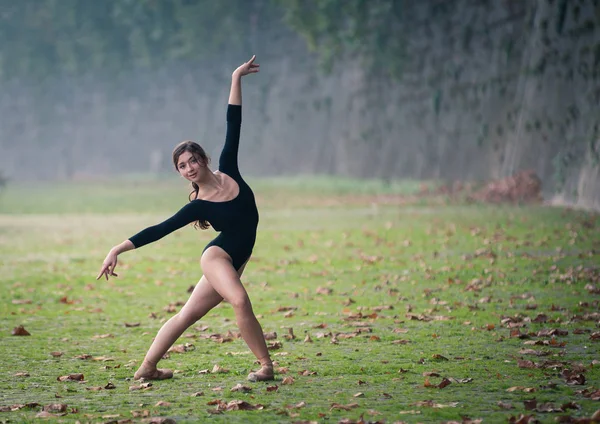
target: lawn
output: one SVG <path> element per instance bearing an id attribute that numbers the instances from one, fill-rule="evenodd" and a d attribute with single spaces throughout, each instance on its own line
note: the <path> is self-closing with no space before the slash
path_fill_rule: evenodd
<path id="1" fill-rule="evenodd" d="M 43 415 L 60 422 L 170 422 L 266 423 L 409 422 L 529 422 L 528 416 L 543 422 L 576 422 L 577 418 L 590 417 L 600 408 L 600 218 L 589 212 L 539 206 L 497 206 L 460 203 L 416 196 L 418 182 L 379 183 L 326 178 L 295 178 L 252 181 L 262 218 L 255 253 L 242 278 L 265 333 L 278 371 L 274 383 L 249 383 L 244 378 L 257 364 L 238 334 L 231 306 L 222 304 L 185 333 L 160 366 L 177 370 L 174 379 L 143 385 L 131 378 L 161 324 L 176 312 L 201 274 L 199 255 L 215 233 L 186 227 L 153 244 L 121 255 L 116 280 L 94 280 L 108 249 L 143 228 L 169 216 L 186 202 L 187 189 L 180 179 L 132 180 L 29 185 L 12 183 L 0 195 L 0 422 L 27 422 Z M 20 325 L 31 335 L 12 335 Z"/>

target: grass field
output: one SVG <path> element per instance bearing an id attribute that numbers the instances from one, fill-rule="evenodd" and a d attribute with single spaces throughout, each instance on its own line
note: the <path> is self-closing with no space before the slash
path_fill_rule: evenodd
<path id="1" fill-rule="evenodd" d="M 199 255 L 214 232 L 185 228 L 153 244 L 121 255 L 117 279 L 96 282 L 95 276 L 109 248 L 143 228 L 169 216 L 186 202 L 187 189 L 181 180 L 135 180 L 29 186 L 13 184 L 0 193 L 0 422 L 29 422 L 43 415 L 62 422 L 129 422 L 152 421 L 247 423 L 342 422 L 506 422 L 532 416 L 543 422 L 591 417 L 600 407 L 600 219 L 591 213 L 539 206 L 521 207 L 458 204 L 414 197 L 418 182 L 388 184 L 314 178 L 253 181 L 262 219 L 254 255 L 242 278 L 265 332 L 276 332 L 272 354 L 279 372 L 274 383 L 246 383 L 246 374 L 257 365 L 238 334 L 231 307 L 223 303 L 186 332 L 161 366 L 177 370 L 174 378 L 143 388 L 131 378 L 158 329 L 188 297 L 188 288 L 200 279 Z M 83 374 L 83 381 L 59 381 L 70 374 Z M 30 336 L 17 336 L 10 333 L 21 324 Z M 250 390 L 231 391 L 239 382 Z"/>

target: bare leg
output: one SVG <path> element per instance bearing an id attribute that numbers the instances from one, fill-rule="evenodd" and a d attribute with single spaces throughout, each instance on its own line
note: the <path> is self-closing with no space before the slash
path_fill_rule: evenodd
<path id="1" fill-rule="evenodd" d="M 189 299 L 179 312 L 172 317 L 162 326 L 147 353 L 142 364 L 134 376 L 136 380 L 141 378 L 148 379 L 164 379 L 173 377 L 172 371 L 164 369 L 160 370 L 156 367 L 158 362 L 173 344 L 183 333 L 189 327 L 205 315 L 213 308 L 220 303 L 223 299 L 213 288 L 204 275 L 194 289 Z"/>
<path id="2" fill-rule="evenodd" d="M 273 367 L 261 326 L 255 316 L 247 293 L 241 282 L 238 274 L 235 270 L 228 254 L 219 247 L 213 246 L 206 250 L 201 261 L 203 271 L 216 292 L 233 306 L 237 324 L 243 338 L 262 366 L 261 370 L 248 376 L 251 381 L 273 380 Z"/>

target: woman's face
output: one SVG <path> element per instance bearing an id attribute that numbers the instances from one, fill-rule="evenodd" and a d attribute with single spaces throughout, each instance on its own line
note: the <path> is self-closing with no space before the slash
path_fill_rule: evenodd
<path id="1" fill-rule="evenodd" d="M 200 160 L 189 151 L 184 151 L 179 157 L 177 163 L 177 169 L 180 174 L 189 181 L 198 183 L 197 182 L 202 180 L 203 172 L 205 171 L 206 167 Z"/>

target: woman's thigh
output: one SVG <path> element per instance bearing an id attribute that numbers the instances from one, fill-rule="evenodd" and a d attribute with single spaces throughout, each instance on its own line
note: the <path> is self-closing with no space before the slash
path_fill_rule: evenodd
<path id="1" fill-rule="evenodd" d="M 248 296 L 246 291 L 241 282 L 240 277 L 245 267 L 246 263 L 243 264 L 238 271 L 236 271 L 228 254 L 221 248 L 217 246 L 212 246 L 203 253 L 201 264 L 204 274 L 215 291 L 227 301 L 234 306 L 241 305 L 241 303 L 248 303 Z"/>

